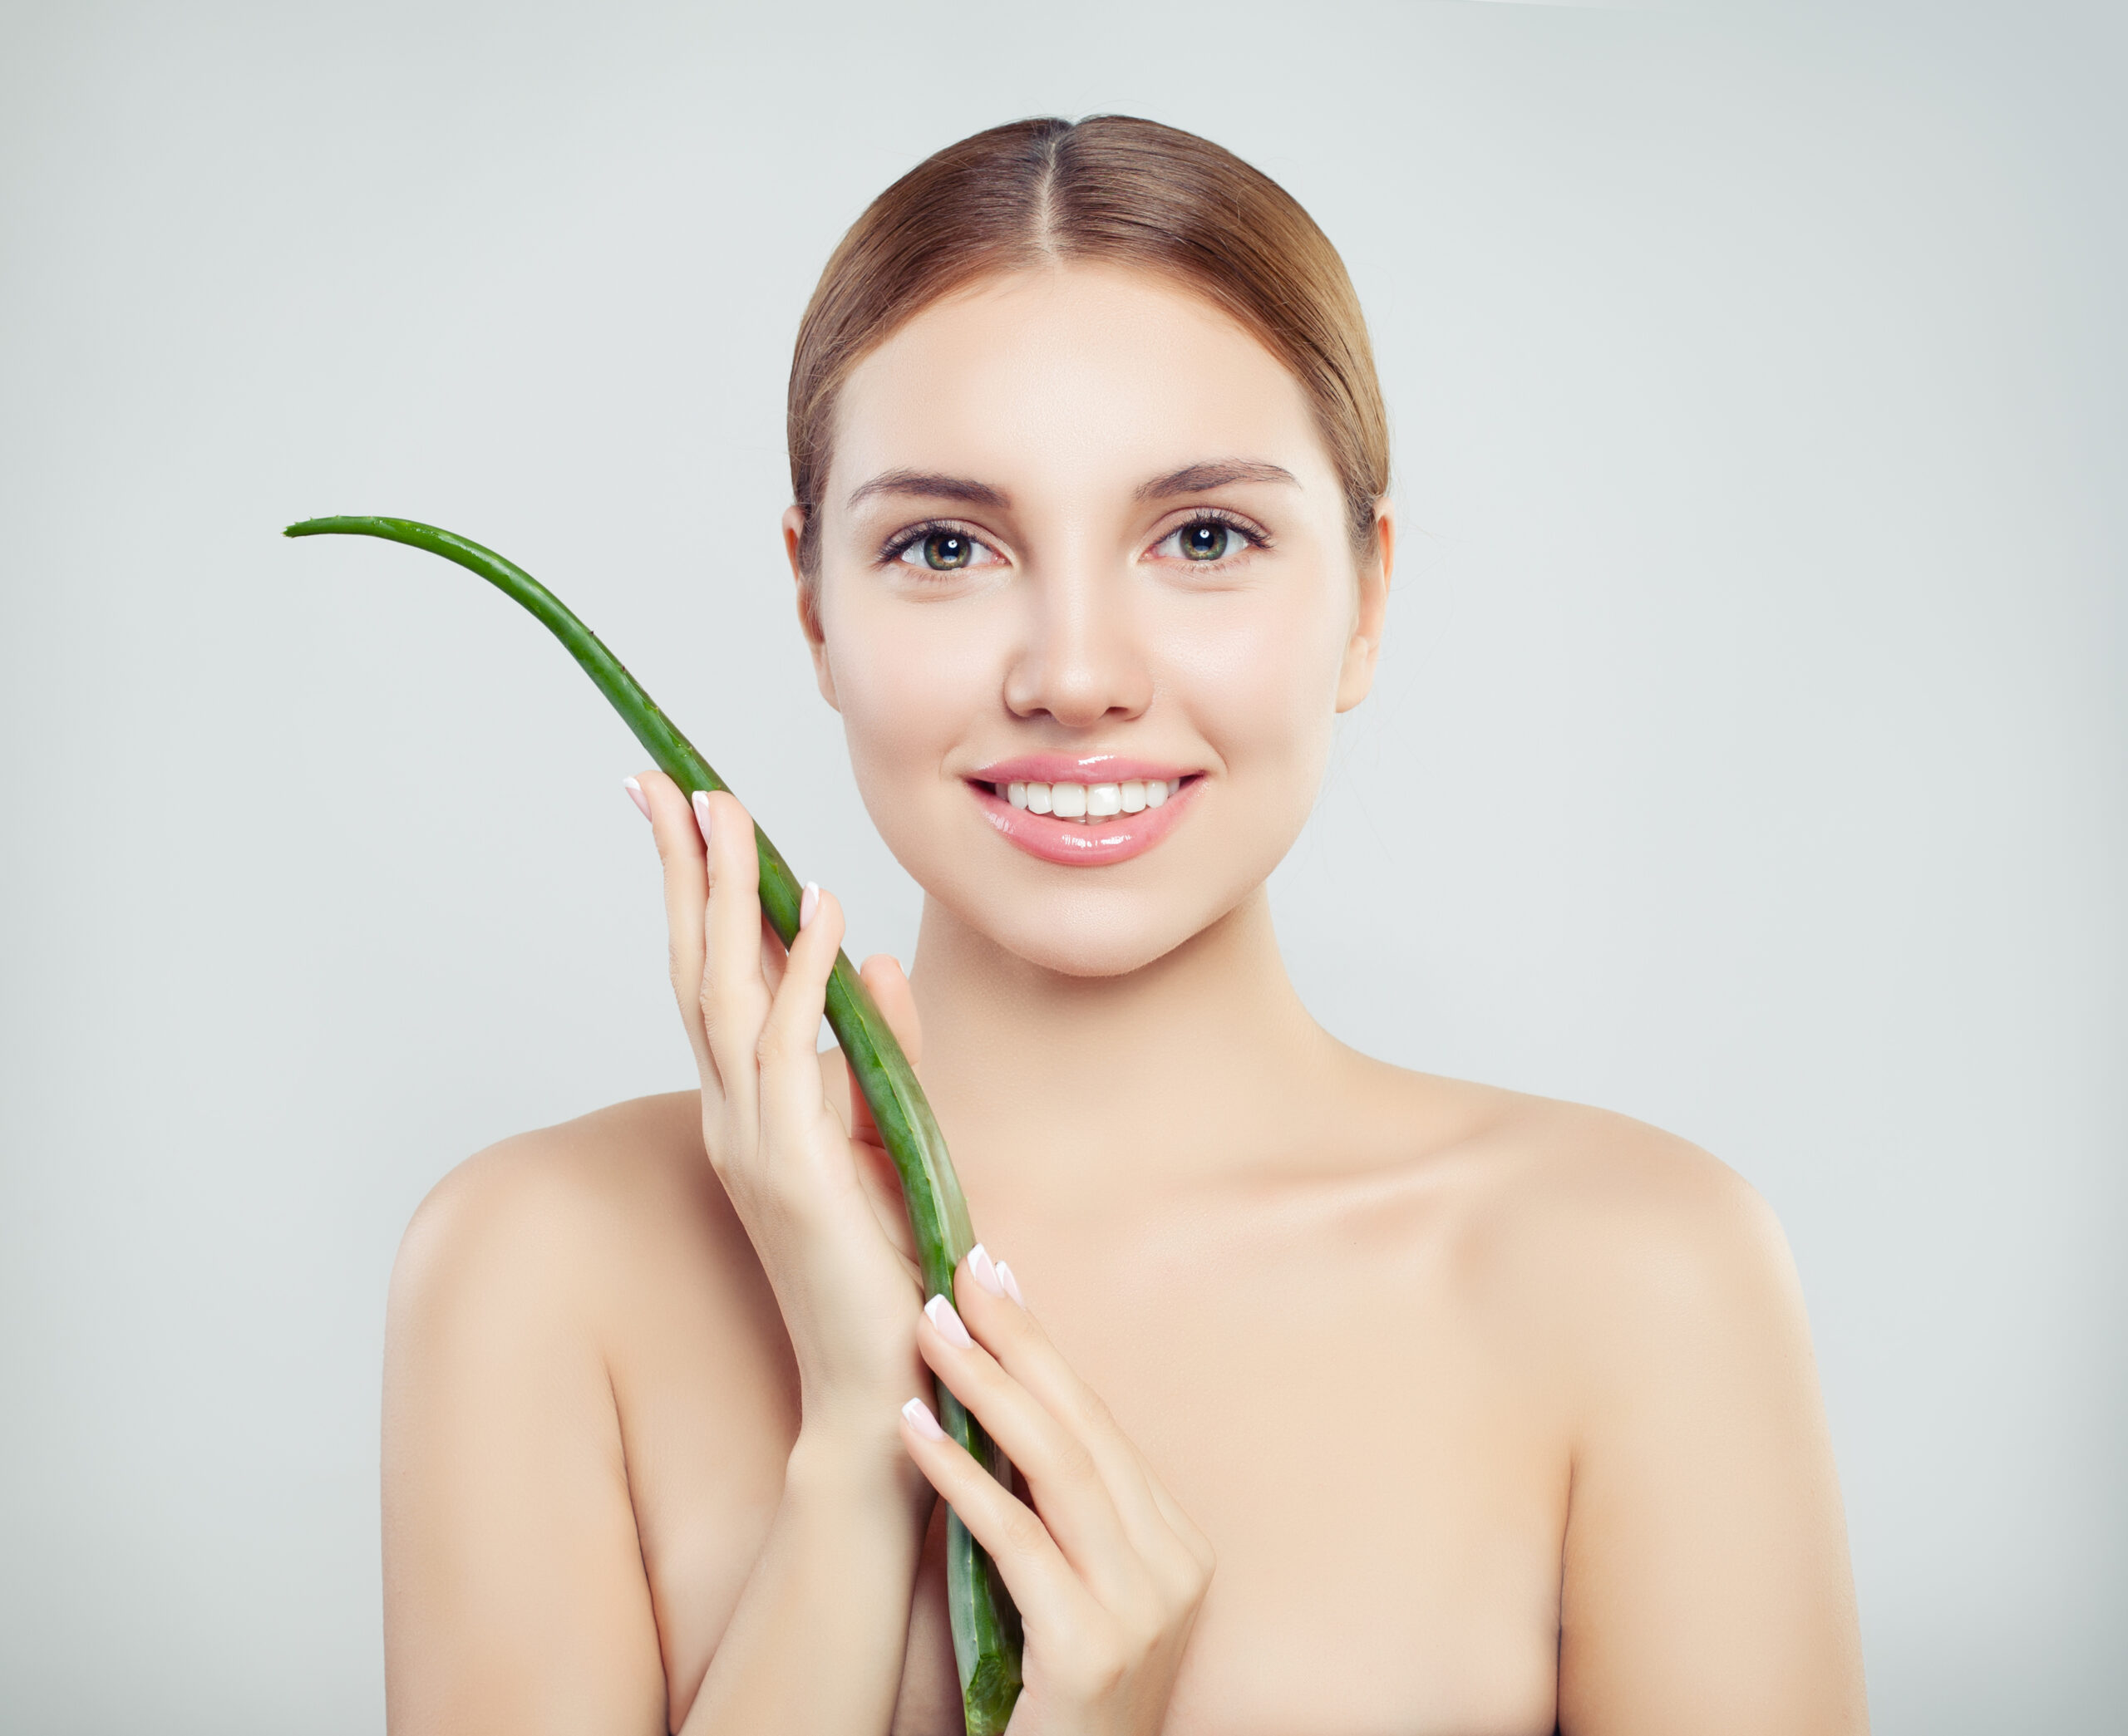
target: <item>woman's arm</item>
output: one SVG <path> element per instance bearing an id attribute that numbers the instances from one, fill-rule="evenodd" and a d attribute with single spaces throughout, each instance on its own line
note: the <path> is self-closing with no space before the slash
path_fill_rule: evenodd
<path id="1" fill-rule="evenodd" d="M 665 1729 L 665 1683 L 613 1395 L 582 1292 L 589 1261 L 569 1177 L 543 1152 L 522 1141 L 483 1153 L 447 1177 L 415 1217 L 394 1269 L 387 1325 L 382 1451 L 387 1728 L 397 1736 L 599 1729 L 648 1735 Z"/>
<path id="2" fill-rule="evenodd" d="M 415 1218 L 393 1278 L 387 1343 L 384 1431 L 385 1603 L 388 1720 L 395 1736 L 579 1731 L 662 1733 L 668 1728 L 667 1676 L 601 1327 L 628 1276 L 618 1266 L 646 1237 L 554 1134 L 485 1153 L 447 1178 Z M 884 1732 L 899 1679 L 914 1575 L 932 1495 L 908 1464 L 890 1413 L 868 1442 L 835 1442 L 800 1433 L 772 1521 L 686 1720 L 687 1733 L 786 1729 Z M 736 1398 L 759 1383 L 736 1367 L 702 1372 Z"/>
<path id="3" fill-rule="evenodd" d="M 1564 1564 L 1559 1710 L 1564 1736 L 1856 1736 L 1868 1729 L 1859 1636 L 1842 1507 L 1802 1301 L 1786 1242 L 1771 1212 L 1747 1185 L 1701 1153 L 1657 1161 L 1580 1257 L 1581 1353 L 1592 1394 L 1575 1449 Z"/>
<path id="4" fill-rule="evenodd" d="M 643 1566 L 646 1547 L 627 1449 L 665 1455 L 702 1445 L 624 1434 L 613 1375 L 657 1323 L 618 1312 L 657 1236 L 656 1205 L 601 1198 L 600 1167 L 540 1136 L 466 1165 L 422 1208 L 395 1277 L 387 1367 L 385 1470 L 388 1706 L 394 1731 L 664 1729 L 670 1716 L 664 1656 L 712 1655 L 702 1683 L 672 1678 L 690 1733 L 817 1729 L 860 1736 L 887 1729 L 899 1681 L 916 1563 L 933 1494 L 903 1448 L 898 1407 L 926 1381 L 914 1340 L 921 1285 L 883 1158 L 860 1147 L 827 1103 L 814 1041 L 842 926 L 835 901 L 809 894 L 807 924 L 788 957 L 766 937 L 756 892 L 752 823 L 728 795 L 693 809 L 668 779 L 643 779 L 664 868 L 673 986 L 700 1075 L 702 1146 L 780 1309 L 801 1394 L 801 1422 L 766 1538 L 705 1536 L 696 1545 L 751 1567 L 719 1632 L 663 1633 Z M 702 1353 L 732 1365 L 690 1370 L 729 1404 L 719 1423 L 789 1438 L 783 1415 L 751 1414 L 745 1349 L 759 1329 L 736 1308 L 702 1336 Z M 874 985 L 914 1021 L 899 976 Z M 721 812 L 722 848 L 704 848 Z"/>

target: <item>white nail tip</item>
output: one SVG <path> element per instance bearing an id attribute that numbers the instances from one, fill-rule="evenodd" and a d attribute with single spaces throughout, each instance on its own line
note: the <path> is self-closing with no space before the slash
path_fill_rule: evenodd
<path id="1" fill-rule="evenodd" d="M 983 1246 L 978 1243 L 971 1250 L 967 1260 L 971 1274 L 990 1295 L 1002 1298 L 1007 1293 L 998 1276 L 997 1268 Z"/>
<path id="2" fill-rule="evenodd" d="M 996 1273 L 1005 1293 L 1018 1306 L 1023 1308 L 1027 1306 L 1015 1277 L 1007 1262 L 998 1261 L 995 1267 Z"/>
<path id="3" fill-rule="evenodd" d="M 921 1436 L 934 1441 L 946 1439 L 945 1433 L 929 1409 L 920 1398 L 911 1398 L 902 1408 L 902 1414 Z"/>
<path id="4" fill-rule="evenodd" d="M 925 1304 L 924 1311 L 938 1331 L 950 1342 L 962 1348 L 973 1348 L 973 1341 L 958 1316 L 945 1296 L 940 1294 L 933 1297 Z"/>
<path id="5" fill-rule="evenodd" d="M 806 927 L 817 912 L 820 899 L 820 889 L 816 883 L 806 883 L 802 894 L 800 908 L 799 926 L 800 929 Z"/>

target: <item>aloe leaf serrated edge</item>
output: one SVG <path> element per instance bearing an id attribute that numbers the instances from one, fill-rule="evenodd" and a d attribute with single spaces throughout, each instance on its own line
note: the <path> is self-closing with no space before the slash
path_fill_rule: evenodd
<path id="1" fill-rule="evenodd" d="M 897 1168 L 927 1291 L 953 1297 L 953 1271 L 975 1242 L 966 1203 L 940 1130 L 899 1044 L 845 952 L 839 952 L 825 993 L 825 1015 Z M 439 555 L 479 575 L 518 602 L 550 631 L 590 676 L 657 765 L 687 793 L 729 789 L 603 643 L 545 587 L 500 554 L 448 531 L 412 520 L 376 516 L 335 516 L 304 520 L 285 528 L 287 537 L 352 534 L 397 542 Z M 948 1590 L 951 1626 L 968 1736 L 998 1736 L 1004 1730 L 1022 1684 L 1020 1620 L 993 1562 L 948 1509 Z M 801 888 L 779 850 L 756 824 L 761 904 L 786 947 L 796 933 Z M 948 1433 L 1009 1489 L 1011 1472 L 1005 1456 L 942 1382 L 934 1382 L 939 1419 Z"/>

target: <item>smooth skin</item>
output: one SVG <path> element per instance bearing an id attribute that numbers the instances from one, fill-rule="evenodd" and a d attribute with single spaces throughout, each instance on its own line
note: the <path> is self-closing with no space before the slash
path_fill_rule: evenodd
<path id="1" fill-rule="evenodd" d="M 958 1694 L 944 1608 L 942 1493 L 998 1560 L 1028 1625 L 1018 1733 L 1645 1736 L 1862 1732 L 1867 1723 L 1845 1529 L 1802 1302 L 1779 1226 L 1736 1175 L 1682 1141 L 1612 1114 L 1390 1068 L 1330 1039 L 1301 1006 L 1280 962 L 1264 889 L 1319 788 L 1335 715 L 1365 697 L 1380 642 L 1396 524 L 1382 502 L 1373 553 L 1355 555 L 1332 467 L 1299 386 L 1253 337 L 1186 291 L 1126 270 L 1060 264 L 993 280 L 924 312 L 853 370 L 840 402 L 815 581 L 796 574 L 797 511 L 785 519 L 802 625 L 875 824 L 927 895 L 914 971 L 874 957 L 864 973 L 921 1070 L 986 1244 L 928 1315 L 890 1168 L 834 1054 L 815 1053 L 823 983 L 845 924 L 832 893 L 817 898 L 787 959 L 760 922 L 749 819 L 736 800 L 638 779 L 663 864 L 674 990 L 700 1084 L 503 1143 L 447 1177 L 410 1227 L 392 1289 L 384 1421 L 387 1692 L 394 1732 L 958 1732 Z M 1149 853 L 1093 870 L 1040 861 L 998 834 L 965 780 L 980 766 L 1036 752 L 1132 754 L 1199 777 L 1183 822 Z M 1021 1475 L 1007 1490 L 926 1425 L 934 1371 L 1008 1449 Z M 966 563 L 943 572 L 897 545 L 927 525 L 968 539 Z M 1175 533 L 1212 519 L 1234 528 L 1231 555 L 1195 562 Z M 1395 888 L 1355 887 L 1354 924 Z"/>

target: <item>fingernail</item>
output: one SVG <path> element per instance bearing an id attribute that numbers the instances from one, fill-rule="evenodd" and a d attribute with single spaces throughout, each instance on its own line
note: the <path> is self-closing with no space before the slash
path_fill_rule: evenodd
<path id="1" fill-rule="evenodd" d="M 706 848 L 709 848 L 712 842 L 712 824 L 709 809 L 707 792 L 697 790 L 692 796 L 692 808 Z"/>
<path id="2" fill-rule="evenodd" d="M 623 787 L 629 798 L 645 819 L 650 819 L 650 811 L 647 799 L 637 779 L 632 775 L 623 780 Z"/>
<path id="3" fill-rule="evenodd" d="M 971 1274 L 986 1291 L 995 1296 L 1002 1297 L 1007 1293 L 998 1276 L 998 1270 L 983 1246 L 978 1242 L 969 1252 L 966 1260 Z"/>
<path id="4" fill-rule="evenodd" d="M 961 1348 L 973 1348 L 973 1340 L 950 1301 L 942 1294 L 933 1296 L 925 1305 L 924 1311 L 938 1331 L 951 1343 Z"/>
<path id="5" fill-rule="evenodd" d="M 902 1408 L 902 1414 L 921 1437 L 933 1441 L 944 1441 L 948 1437 L 929 1407 L 921 1398 L 912 1398 Z"/>
<path id="6" fill-rule="evenodd" d="M 1005 1291 L 1017 1305 L 1024 1309 L 1027 1306 L 1018 1284 L 1008 1264 L 1000 1261 L 996 1266 L 997 1275 Z"/>
<path id="7" fill-rule="evenodd" d="M 801 897 L 798 925 L 801 930 L 808 926 L 818 910 L 820 899 L 820 889 L 816 883 L 806 883 Z"/>

